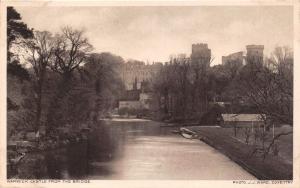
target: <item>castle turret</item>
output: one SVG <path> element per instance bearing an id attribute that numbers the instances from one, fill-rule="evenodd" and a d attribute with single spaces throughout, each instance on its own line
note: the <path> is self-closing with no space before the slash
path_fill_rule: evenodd
<path id="1" fill-rule="evenodd" d="M 248 45 L 246 46 L 247 52 L 246 57 L 247 63 L 263 63 L 263 55 L 264 45 Z"/>
<path id="2" fill-rule="evenodd" d="M 208 45 L 204 43 L 199 43 L 201 44 L 193 44 L 192 47 L 192 51 L 191 58 L 192 64 L 199 64 L 206 68 L 210 66 L 211 55 L 211 51 L 208 47 Z"/>

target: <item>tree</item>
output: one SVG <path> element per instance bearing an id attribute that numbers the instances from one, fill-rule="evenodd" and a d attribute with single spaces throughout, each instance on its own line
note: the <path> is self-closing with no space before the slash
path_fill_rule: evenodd
<path id="1" fill-rule="evenodd" d="M 173 64 L 176 76 L 174 76 L 175 86 L 174 88 L 176 92 L 176 104 L 175 110 L 176 110 L 174 115 L 175 115 L 184 119 L 186 118 L 187 112 L 187 108 L 189 96 L 188 95 L 190 87 L 190 84 L 188 78 L 188 74 L 190 70 L 190 63 L 188 59 L 177 59 L 179 60 L 175 60 L 175 62 Z"/>
<path id="2" fill-rule="evenodd" d="M 77 30 L 70 27 L 66 27 L 62 28 L 61 34 L 56 35 L 55 41 L 54 60 L 52 64 L 51 65 L 52 70 L 62 75 L 65 81 L 71 78 L 71 73 L 81 65 L 83 64 L 87 56 L 87 53 L 91 51 L 93 47 L 89 43 L 87 38 L 83 36 L 84 32 L 83 30 Z"/>
<path id="3" fill-rule="evenodd" d="M 21 20 L 21 15 L 12 7 L 7 7 L 7 60 L 9 63 L 12 55 L 14 55 L 10 51 L 11 46 L 15 43 L 16 45 L 18 40 L 19 39 L 23 38 L 24 39 L 28 39 L 33 37 L 33 30 L 28 28 L 28 26 L 24 23 Z"/>
<path id="4" fill-rule="evenodd" d="M 269 60 L 267 65 L 260 63 L 255 63 L 249 62 L 239 73 L 235 81 L 240 93 L 241 98 L 247 103 L 250 104 L 256 108 L 257 112 L 267 115 L 273 122 L 293 124 L 293 120 L 292 116 L 293 112 L 292 107 L 293 109 L 293 77 L 292 66 L 293 60 L 291 55 L 289 56 L 282 54 L 283 50 L 278 54 L 279 49 L 275 49 L 275 51 Z M 287 57 L 283 59 L 279 57 Z M 277 59 L 282 59 L 279 61 L 275 60 Z"/>
<path id="5" fill-rule="evenodd" d="M 209 86 L 210 84 L 212 94 L 211 98 L 215 101 L 215 100 L 219 100 L 224 101 L 223 93 L 225 93 L 232 80 L 229 75 L 228 72 L 229 72 L 225 66 L 223 65 L 216 65 L 212 67 L 209 72 Z"/>
<path id="6" fill-rule="evenodd" d="M 36 110 L 35 131 L 39 130 L 42 111 L 42 107 L 43 91 L 45 79 L 47 68 L 50 64 L 52 56 L 53 56 L 54 48 L 53 38 L 51 33 L 46 31 L 41 32 L 37 31 L 34 34 L 34 35 L 33 39 L 26 42 L 27 50 L 27 51 L 29 55 L 28 61 L 31 65 L 33 69 L 34 73 L 33 83 L 36 96 L 35 100 L 36 102 Z"/>
<path id="7" fill-rule="evenodd" d="M 208 109 L 208 94 L 209 86 L 208 88 L 209 79 L 208 74 L 209 70 L 209 66 L 213 60 L 214 59 L 209 56 L 199 56 L 199 57 L 191 59 L 191 69 L 193 90 L 192 91 L 192 104 L 193 110 L 191 111 L 195 111 L 197 116 L 202 116 Z"/>
<path id="8" fill-rule="evenodd" d="M 269 64 L 273 65 L 273 69 L 271 69 L 273 72 L 273 81 L 276 86 L 276 91 L 278 92 L 277 96 L 278 100 L 277 104 L 280 105 L 280 110 L 276 113 L 278 114 L 273 114 L 273 117 L 278 121 L 287 123 L 291 125 L 293 125 L 293 51 L 288 47 L 276 47 L 271 56 L 269 59 Z"/>
<path id="9" fill-rule="evenodd" d="M 155 77 L 153 85 L 153 88 L 155 92 L 159 102 L 160 111 L 167 115 L 172 111 L 171 97 L 171 93 L 174 91 L 175 83 L 176 82 L 172 82 L 173 79 L 175 75 L 175 70 L 173 64 L 169 63 L 165 63 L 158 73 Z M 163 100 L 163 101 L 161 100 L 162 98 Z"/>
<path id="10" fill-rule="evenodd" d="M 100 53 L 102 54 L 93 53 L 87 58 L 87 62 L 80 71 L 84 72 L 86 86 L 92 89 L 94 101 L 92 103 L 96 105 L 92 108 L 95 116 L 104 115 L 100 112 L 105 113 L 115 106 L 117 100 L 125 89 L 121 79 L 118 74 L 117 71 L 124 61 L 121 57 L 108 53 Z M 98 117 L 94 117 L 95 121 Z"/>
<path id="11" fill-rule="evenodd" d="M 25 80 L 29 81 L 30 80 L 30 76 L 28 71 L 20 64 L 18 60 L 13 60 L 12 62 L 7 65 L 7 73 L 13 75 L 17 77 L 22 81 Z"/>
<path id="12" fill-rule="evenodd" d="M 50 106 L 47 117 L 47 121 L 48 125 L 47 127 L 49 132 L 52 126 L 57 126 L 64 121 L 63 115 L 59 110 L 65 103 L 66 97 L 76 83 L 72 81 L 72 76 L 75 70 L 77 70 L 85 61 L 87 57 L 87 53 L 91 51 L 92 47 L 88 40 L 84 35 L 84 31 L 71 28 L 72 27 L 63 27 L 61 32 L 54 37 L 54 48 L 53 57 L 51 61 L 50 67 L 53 71 L 61 76 L 61 80 L 59 82 L 56 90 L 56 94 L 54 94 L 53 101 Z"/>
<path id="13" fill-rule="evenodd" d="M 196 119 L 200 119 L 203 114 L 208 110 L 208 105 L 209 95 L 213 87 L 209 85 L 212 79 L 209 68 L 210 58 L 206 57 L 194 60 L 188 59 L 190 58 L 176 57 L 172 56 L 170 63 L 165 64 L 156 76 L 153 86 L 156 94 L 158 96 L 158 100 L 163 99 L 163 105 L 164 113 L 172 116 L 172 118 L 177 118 L 184 119 L 189 118 Z"/>
<path id="14" fill-rule="evenodd" d="M 245 103 L 252 105 L 261 116 L 264 121 L 264 125 L 267 131 L 273 124 L 280 124 L 285 123 L 293 126 L 293 53 L 291 49 L 286 47 L 276 47 L 270 58 L 267 58 L 265 62 L 253 62 L 248 60 L 247 64 L 238 74 L 237 78 L 235 79 L 236 85 L 239 91 L 238 93 Z M 273 146 L 276 145 L 276 140 L 285 135 L 292 134 L 294 131 L 282 132 L 276 133 L 267 146 L 265 143 L 267 132 L 263 129 L 261 134 L 262 148 L 257 148 L 252 152 L 262 151 L 264 159 Z"/>
<path id="15" fill-rule="evenodd" d="M 97 122 L 99 117 L 106 116 L 110 110 L 116 106 L 117 99 L 118 99 L 124 88 L 123 84 L 117 72 L 118 67 L 124 60 L 118 56 L 108 53 L 96 54 L 98 53 L 91 53 L 86 59 L 84 65 L 73 71 L 72 76 L 72 88 L 64 98 L 59 100 L 60 104 L 60 108 L 55 110 L 55 121 L 54 123 L 62 125 L 66 123 L 71 124 L 73 128 L 80 127 L 81 124 L 92 123 Z"/>

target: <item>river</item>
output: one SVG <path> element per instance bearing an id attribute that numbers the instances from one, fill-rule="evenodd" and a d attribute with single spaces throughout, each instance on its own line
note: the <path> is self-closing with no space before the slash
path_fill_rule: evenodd
<path id="1" fill-rule="evenodd" d="M 88 142 L 74 145 L 64 149 L 46 152 L 38 154 L 28 154 L 27 159 L 31 157 L 39 160 L 35 160 L 31 162 L 27 162 L 19 166 L 19 178 L 56 179 L 92 179 L 99 180 L 116 179 L 146 180 L 148 179 L 163 180 L 167 179 L 172 180 L 221 180 L 256 179 L 254 177 L 228 158 L 204 143 L 198 140 L 194 140 L 186 139 L 178 135 L 171 133 L 172 127 L 165 126 L 165 124 L 147 120 L 129 119 L 117 119 L 113 120 L 106 120 L 94 128 L 90 134 Z"/>

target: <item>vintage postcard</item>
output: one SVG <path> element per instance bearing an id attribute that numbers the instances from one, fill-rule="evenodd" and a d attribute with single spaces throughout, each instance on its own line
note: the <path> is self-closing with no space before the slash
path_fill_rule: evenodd
<path id="1" fill-rule="evenodd" d="M 297 87 L 299 78 L 296 74 L 300 69 L 296 62 L 299 61 L 299 1 L 233 1 L 226 3 L 219 1 L 109 1 L 1 1 L 1 133 L 1 172 L 0 187 L 54 187 L 58 186 L 115 187 L 265 187 L 299 187 L 299 116 L 297 100 L 299 93 Z"/>

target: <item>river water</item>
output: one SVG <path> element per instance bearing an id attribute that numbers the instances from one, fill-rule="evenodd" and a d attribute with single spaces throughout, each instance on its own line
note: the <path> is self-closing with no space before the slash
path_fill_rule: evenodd
<path id="1" fill-rule="evenodd" d="M 88 142 L 74 145 L 64 149 L 35 154 L 31 154 L 27 156 L 27 160 L 24 164 L 19 166 L 19 178 L 58 179 L 93 179 L 98 180 L 105 179 L 121 179 L 144 180 L 148 179 L 157 180 L 161 179 L 196 180 L 209 180 L 256 179 L 235 163 L 214 149 L 199 140 L 190 140 L 171 133 L 172 128 L 160 123 L 147 120 L 130 119 L 132 120 L 117 119 L 113 120 L 105 120 L 90 133 Z M 31 157 L 36 159 L 30 162 Z"/>

